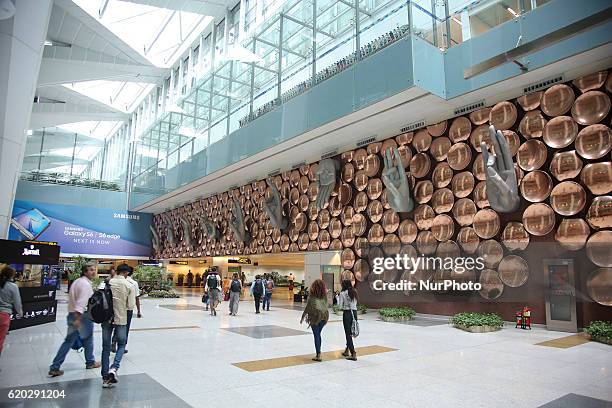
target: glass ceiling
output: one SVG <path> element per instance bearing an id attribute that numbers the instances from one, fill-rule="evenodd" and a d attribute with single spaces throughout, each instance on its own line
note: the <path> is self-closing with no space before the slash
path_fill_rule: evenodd
<path id="1" fill-rule="evenodd" d="M 124 112 L 132 112 L 142 97 L 147 95 L 155 85 L 132 82 L 128 82 L 101 80 L 95 80 L 68 84 L 64 84 L 65 87 L 82 94 L 107 105 Z"/>

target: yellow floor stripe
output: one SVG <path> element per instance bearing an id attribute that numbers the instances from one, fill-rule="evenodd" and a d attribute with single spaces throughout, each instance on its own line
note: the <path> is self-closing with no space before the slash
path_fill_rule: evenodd
<path id="1" fill-rule="evenodd" d="M 536 343 L 536 345 L 559 348 L 563 348 L 564 349 L 580 345 L 589 342 L 589 339 L 580 334 L 576 334 L 552 340 Z"/>
<path id="2" fill-rule="evenodd" d="M 315 363 L 312 359 L 314 357 L 314 353 L 310 354 L 258 360 L 235 363 L 231 364 L 246 371 L 252 372 L 268 370 Z M 381 346 L 374 345 L 370 346 L 360 347 L 356 348 L 357 357 L 395 351 L 398 349 Z M 344 350 L 339 350 L 335 351 L 325 352 L 321 355 L 323 361 L 342 359 L 345 358 L 341 355 Z"/>

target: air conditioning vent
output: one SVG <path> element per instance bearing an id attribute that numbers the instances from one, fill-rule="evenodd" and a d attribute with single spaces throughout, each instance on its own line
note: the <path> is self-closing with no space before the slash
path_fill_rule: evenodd
<path id="1" fill-rule="evenodd" d="M 333 150 L 328 152 L 322 155 L 321 154 L 321 159 L 323 160 L 337 155 L 338 153 L 337 149 L 335 149 Z"/>
<path id="2" fill-rule="evenodd" d="M 425 121 L 424 119 L 412 123 L 400 129 L 400 132 L 403 133 L 408 132 L 421 128 L 425 126 Z"/>
<path id="3" fill-rule="evenodd" d="M 362 147 L 371 143 L 375 142 L 377 139 L 376 135 L 365 139 L 363 139 L 356 143 L 357 148 L 358 147 Z"/>
<path id="4" fill-rule="evenodd" d="M 469 104 L 455 109 L 454 112 L 454 116 L 457 116 L 466 114 L 471 112 L 485 107 L 485 100 L 480 100 L 480 101 Z"/>
<path id="5" fill-rule="evenodd" d="M 549 87 L 557 83 L 564 82 L 564 75 L 558 75 L 553 77 L 546 79 L 537 83 L 531 84 L 523 88 L 523 93 L 526 94 L 532 93 Z"/>
<path id="6" fill-rule="evenodd" d="M 302 162 L 295 164 L 292 166 L 292 170 L 300 168 L 302 166 L 306 165 L 306 162 L 302 161 Z"/>
<path id="7" fill-rule="evenodd" d="M 281 169 L 279 168 L 277 169 L 276 169 L 268 173 L 268 177 L 272 177 L 278 175 L 281 171 Z"/>

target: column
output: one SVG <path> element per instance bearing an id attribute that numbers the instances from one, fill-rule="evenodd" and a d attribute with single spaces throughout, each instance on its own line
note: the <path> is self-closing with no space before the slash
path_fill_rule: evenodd
<path id="1" fill-rule="evenodd" d="M 47 30 L 53 0 L 20 0 L 16 2 L 16 12 L 12 18 L 0 20 L 0 192 L 0 238 L 7 236 L 19 173 L 21 168 L 29 124 Z"/>

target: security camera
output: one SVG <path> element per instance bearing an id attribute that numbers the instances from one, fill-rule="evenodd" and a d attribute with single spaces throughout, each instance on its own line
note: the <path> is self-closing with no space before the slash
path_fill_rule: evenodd
<path id="1" fill-rule="evenodd" d="M 15 13 L 15 6 L 11 0 L 0 0 L 0 20 L 2 20 L 9 19 L 13 17 Z"/>

